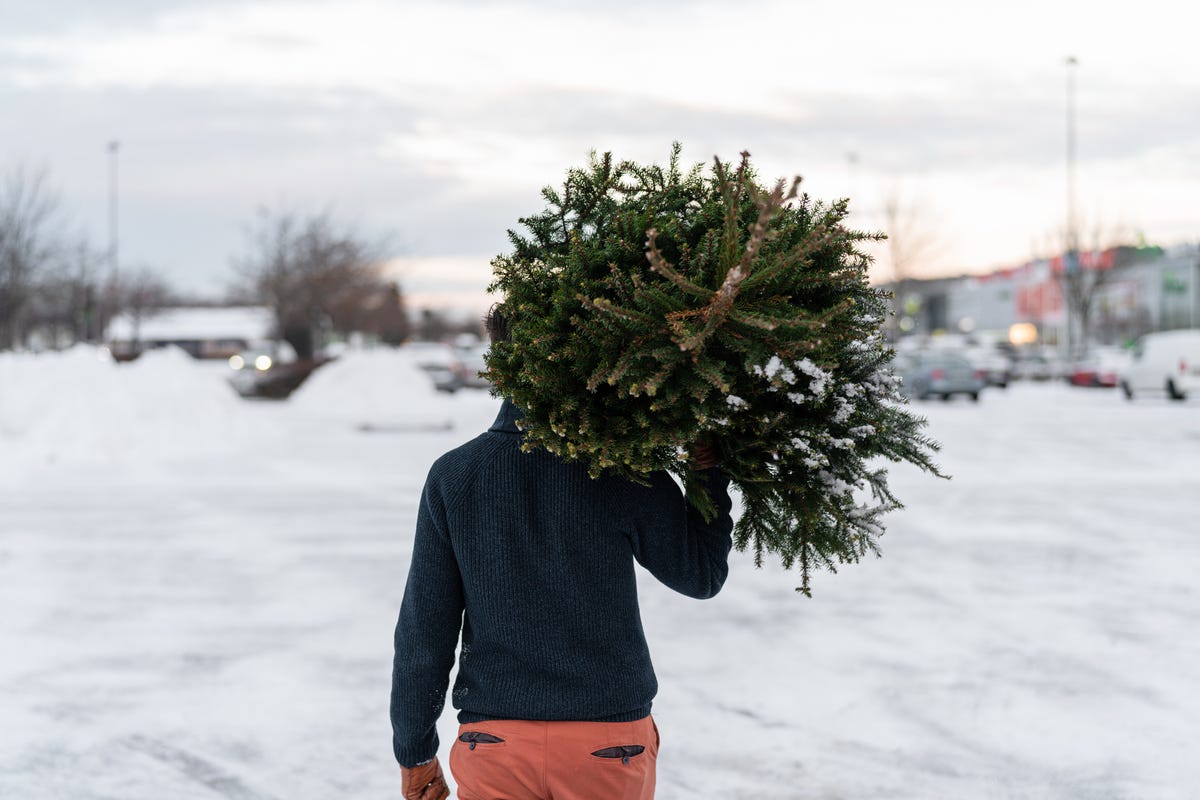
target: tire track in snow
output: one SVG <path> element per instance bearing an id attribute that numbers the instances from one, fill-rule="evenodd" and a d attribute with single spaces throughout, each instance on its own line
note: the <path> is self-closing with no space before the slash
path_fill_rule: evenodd
<path id="1" fill-rule="evenodd" d="M 209 788 L 222 797 L 232 800 L 280 800 L 274 795 L 262 793 L 249 787 L 238 778 L 214 763 L 183 749 L 143 736 L 133 736 L 126 740 L 127 746 L 177 769 L 188 778 Z"/>

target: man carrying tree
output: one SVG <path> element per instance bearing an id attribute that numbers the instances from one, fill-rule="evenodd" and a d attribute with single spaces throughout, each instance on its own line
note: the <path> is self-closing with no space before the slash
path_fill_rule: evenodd
<path id="1" fill-rule="evenodd" d="M 462 644 L 452 701 L 461 724 L 449 760 L 462 800 L 646 800 L 653 797 L 659 736 L 650 712 L 657 684 L 640 620 L 634 560 L 671 588 L 690 597 L 710 598 L 720 590 L 727 576 L 732 527 L 728 482 L 711 447 L 695 446 L 690 457 L 717 512 L 707 523 L 666 472 L 650 473 L 644 485 L 615 475 L 589 477 L 587 463 L 564 460 L 539 447 L 523 453 L 522 411 L 507 400 L 489 431 L 441 457 L 431 468 L 421 497 L 412 560 L 396 632 L 391 711 L 395 755 L 401 767 L 405 800 L 442 800 L 450 795 L 437 759 L 437 728 L 461 627 Z M 497 308 L 488 315 L 487 326 L 493 345 L 509 336 L 504 314 Z"/>
<path id="2" fill-rule="evenodd" d="M 869 256 L 859 245 L 882 237 L 846 228 L 847 200 L 825 204 L 799 192 L 800 178 L 759 187 L 746 152 L 735 168 L 719 160 L 684 171 L 677 144 L 666 167 L 593 156 L 586 167 L 570 169 L 561 189 L 545 188 L 546 210 L 519 220 L 527 233 L 508 232 L 513 252 L 494 258 L 491 290 L 503 294 L 506 314 L 489 318 L 488 378 L 506 401 L 491 430 L 435 462 L 422 495 L 411 569 L 397 629 L 392 718 L 406 797 L 439 800 L 448 795 L 436 759 L 436 729 L 461 623 L 462 646 L 453 698 L 462 724 L 450 758 L 463 798 L 586 799 L 652 798 L 658 736 L 649 712 L 657 686 L 640 623 L 633 562 L 638 561 L 669 587 L 697 598 L 714 595 L 726 577 L 730 543 L 798 568 L 805 595 L 812 571 L 878 554 L 883 515 L 901 506 L 879 461 L 906 461 L 939 476 L 923 420 L 906 408 L 881 329 L 888 296 L 868 283 Z M 730 522 L 730 482 L 743 500 L 737 528 Z M 687 500 L 670 477 L 682 479 Z"/>

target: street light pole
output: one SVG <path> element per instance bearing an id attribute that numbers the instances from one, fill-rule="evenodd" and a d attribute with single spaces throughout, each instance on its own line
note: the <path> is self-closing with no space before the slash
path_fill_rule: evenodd
<path id="1" fill-rule="evenodd" d="M 119 275 L 118 242 L 118 160 L 120 145 L 119 140 L 113 140 L 108 143 L 109 163 L 109 261 L 112 279 L 115 283 Z"/>
<path id="2" fill-rule="evenodd" d="M 1067 118 L 1066 123 L 1067 141 L 1067 245 L 1070 253 L 1075 254 L 1078 248 L 1076 222 L 1075 192 L 1076 130 L 1075 111 L 1075 69 L 1079 62 L 1073 55 L 1066 58 L 1067 72 Z"/>
<path id="3" fill-rule="evenodd" d="M 109 248 L 108 256 L 109 268 L 109 285 L 105 295 L 102 307 L 102 317 L 99 324 L 99 334 L 103 337 L 108 324 L 115 315 L 118 302 L 117 293 L 119 289 L 119 247 L 118 214 L 118 161 L 120 145 L 119 140 L 110 140 L 107 146 L 109 157 Z"/>
<path id="4" fill-rule="evenodd" d="M 1190 318 L 1190 327 L 1194 329 L 1198 327 L 1198 322 L 1200 322 L 1200 245 L 1197 245 L 1196 261 L 1193 265 L 1193 274 L 1189 283 L 1192 291 L 1192 300 L 1189 318 Z"/>
<path id="5" fill-rule="evenodd" d="M 1068 295 L 1065 304 L 1067 315 L 1066 326 L 1067 356 L 1072 358 L 1075 347 L 1074 338 L 1075 318 L 1079 309 L 1075 309 L 1071 289 L 1073 285 L 1080 278 L 1075 274 L 1080 268 L 1078 253 L 1078 240 L 1076 218 L 1075 178 L 1076 166 L 1076 145 L 1075 72 L 1078 65 L 1078 58 L 1069 55 L 1065 61 L 1067 69 L 1066 128 L 1067 194 L 1066 249 L 1063 266 L 1067 274 L 1065 283 Z M 1081 331 L 1081 336 L 1087 335 Z"/>

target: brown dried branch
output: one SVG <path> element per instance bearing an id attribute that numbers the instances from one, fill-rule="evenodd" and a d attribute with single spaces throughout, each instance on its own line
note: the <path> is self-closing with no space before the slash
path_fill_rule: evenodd
<path id="1" fill-rule="evenodd" d="M 752 187 L 747 187 L 751 193 L 759 214 L 739 262 L 730 269 L 721 286 L 714 294 L 705 312 L 705 326 L 698 332 L 678 343 L 681 349 L 692 350 L 700 348 L 724 320 L 728 317 L 742 283 L 746 279 L 761 248 L 769 234 L 771 221 L 784 204 L 797 197 L 801 179 L 797 176 L 788 190 L 784 180 L 779 180 L 770 194 L 763 195 Z M 743 169 L 738 170 L 739 181 L 743 179 Z"/>

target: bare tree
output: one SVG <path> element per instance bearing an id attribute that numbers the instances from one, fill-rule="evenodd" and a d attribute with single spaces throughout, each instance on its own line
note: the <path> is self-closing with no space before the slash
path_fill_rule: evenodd
<path id="1" fill-rule="evenodd" d="M 416 337 L 423 341 L 443 341 L 452 331 L 452 326 L 445 314 L 438 310 L 426 307 L 421 309 L 418 323 L 416 327 Z"/>
<path id="2" fill-rule="evenodd" d="M 884 230 L 887 236 L 886 243 L 887 254 L 891 269 L 897 316 L 897 322 L 904 314 L 904 306 L 908 283 L 922 265 L 927 265 L 934 257 L 940 244 L 929 222 L 929 215 L 925 206 L 918 202 L 905 199 L 899 188 L 894 188 L 885 195 L 883 204 Z"/>
<path id="3" fill-rule="evenodd" d="M 32 171 L 20 166 L 0 180 L 0 351 L 24 343 L 28 335 L 27 319 L 37 283 L 59 252 L 59 232 L 55 229 L 58 201 L 47 185 L 48 179 L 46 169 Z"/>
<path id="4" fill-rule="evenodd" d="M 1126 268 L 1138 260 L 1137 248 L 1118 245 L 1125 236 L 1122 227 L 1110 229 L 1101 224 L 1096 224 L 1091 231 L 1091 250 L 1084 254 L 1069 250 L 1064 254 L 1061 273 L 1062 292 L 1067 310 L 1067 337 L 1069 357 L 1085 358 L 1093 333 L 1093 315 L 1097 298 L 1104 288 L 1114 282 Z"/>
<path id="5" fill-rule="evenodd" d="M 379 267 L 387 242 L 364 239 L 351 228 L 340 225 L 327 211 L 305 217 L 289 211 L 278 212 L 262 208 L 251 231 L 248 253 L 235 260 L 235 266 L 247 283 L 248 293 L 272 309 L 279 335 L 291 344 L 301 359 L 313 358 L 321 332 L 333 327 L 348 315 L 347 309 L 356 307 L 381 288 Z"/>
<path id="6" fill-rule="evenodd" d="M 41 333 L 51 346 L 55 348 L 81 341 L 95 341 L 99 339 L 106 321 L 103 296 L 107 292 L 101 285 L 101 272 L 106 262 L 105 257 L 92 249 L 85 239 L 81 238 L 72 246 L 63 249 L 36 282 L 26 318 L 27 329 Z"/>
<path id="7" fill-rule="evenodd" d="M 117 301 L 120 307 L 130 319 L 132 331 L 132 342 L 135 352 L 140 350 L 140 332 L 142 322 L 159 312 L 175 300 L 174 292 L 159 273 L 149 268 L 142 267 L 131 272 L 123 272 L 117 290 Z"/>
<path id="8" fill-rule="evenodd" d="M 398 283 L 394 281 L 357 292 L 344 294 L 342 300 L 333 307 L 330 316 L 333 330 L 344 336 L 357 332 L 369 334 L 390 345 L 400 344 L 410 337 L 412 327 L 408 315 L 404 296 Z"/>

